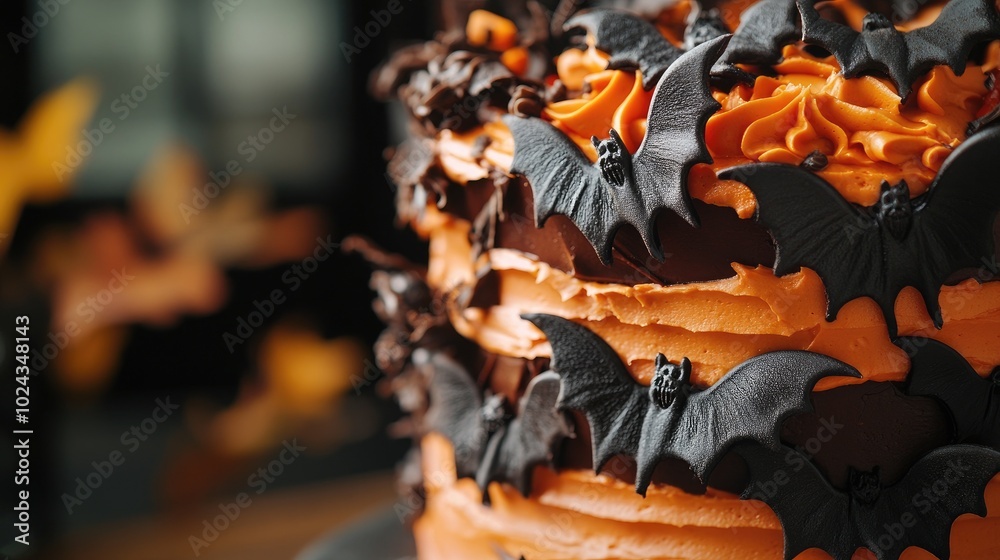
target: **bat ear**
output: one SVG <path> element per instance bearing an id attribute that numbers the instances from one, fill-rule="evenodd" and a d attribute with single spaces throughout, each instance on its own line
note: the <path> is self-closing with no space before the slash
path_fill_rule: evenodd
<path id="1" fill-rule="evenodd" d="M 624 143 L 621 137 L 617 131 L 612 127 L 609 131 L 610 137 L 620 146 L 624 149 L 625 147 Z"/>
<path id="2" fill-rule="evenodd" d="M 600 145 L 600 140 L 595 136 L 597 135 L 592 135 L 591 137 L 591 141 L 596 150 Z"/>
<path id="3" fill-rule="evenodd" d="M 683 357 L 681 361 L 680 368 L 681 366 L 681 372 L 682 380 L 686 383 L 690 382 L 691 375 L 692 365 L 690 361 L 687 357 Z"/>
<path id="4" fill-rule="evenodd" d="M 664 354 L 662 353 L 658 353 L 655 358 L 655 364 L 656 370 L 666 366 L 668 362 Z"/>

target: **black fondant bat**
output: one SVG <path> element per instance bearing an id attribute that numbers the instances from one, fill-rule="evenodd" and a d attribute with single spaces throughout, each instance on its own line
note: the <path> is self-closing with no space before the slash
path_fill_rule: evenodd
<path id="1" fill-rule="evenodd" d="M 907 392 L 911 395 L 933 397 L 941 402 L 952 418 L 956 441 L 962 443 L 967 442 L 987 445 L 1000 450 L 1000 370 L 995 371 L 991 379 L 981 378 L 962 355 L 947 345 L 932 339 L 913 337 L 903 337 L 894 342 L 908 354 L 911 360 Z"/>
<path id="2" fill-rule="evenodd" d="M 517 415 L 505 426 L 500 428 L 490 440 L 476 478 L 478 484 L 484 493 L 484 499 L 488 499 L 486 493 L 489 483 L 495 481 L 512 483 L 525 497 L 530 491 L 533 471 L 535 466 L 551 463 L 555 446 L 572 432 L 562 412 L 558 411 L 557 404 L 560 391 L 560 380 L 558 375 L 552 372 L 546 372 L 531 379 L 520 402 Z"/>
<path id="3" fill-rule="evenodd" d="M 815 9 L 816 0 L 797 0 L 802 22 L 803 41 L 820 46 L 833 54 L 841 66 L 845 77 L 852 78 L 859 75 L 876 73 L 887 77 L 894 83 L 901 98 L 906 101 L 916 80 L 936 65 L 948 65 L 958 75 L 963 74 L 972 49 L 983 43 L 1000 37 L 1000 18 L 993 0 L 953 0 L 945 5 L 936 21 L 930 25 L 907 32 L 897 31 L 889 17 L 876 13 L 869 13 L 864 18 L 862 31 L 858 32 L 847 26 L 824 19 Z"/>
<path id="4" fill-rule="evenodd" d="M 491 395 L 484 401 L 481 391 L 469 373 L 461 365 L 442 353 L 430 353 L 423 349 L 414 353 L 413 360 L 429 377 L 428 388 L 430 403 L 423 422 L 427 430 L 438 433 L 448 438 L 454 447 L 457 476 L 462 477 L 474 477 L 480 467 L 483 453 L 490 438 L 502 428 L 506 420 L 505 402 L 501 395 Z"/>
<path id="5" fill-rule="evenodd" d="M 593 38 L 596 47 L 609 55 L 608 69 L 621 70 L 641 70 L 643 86 L 647 91 L 658 83 L 664 72 L 685 53 L 684 49 L 676 47 L 659 32 L 656 27 L 636 15 L 622 10 L 601 8 L 584 11 L 570 18 L 563 27 L 567 31 L 583 29 Z M 685 49 L 691 49 L 698 45 L 729 33 L 724 23 L 710 11 L 700 12 L 687 28 L 685 35 Z"/>
<path id="6" fill-rule="evenodd" d="M 611 130 L 609 139 L 601 141 L 591 138 L 599 153 L 598 163 L 593 165 L 572 141 L 546 121 L 535 118 L 503 117 L 514 138 L 514 153 L 511 172 L 524 175 L 530 183 L 534 196 L 536 222 L 540 227 L 551 214 L 563 214 L 570 218 L 593 245 L 603 264 L 610 264 L 614 234 L 622 225 L 629 224 L 637 229 L 651 254 L 662 261 L 662 252 L 655 225 L 656 216 L 667 207 L 695 226 L 698 222 L 687 189 L 688 172 L 694 164 L 713 162 L 703 141 L 706 121 L 720 106 L 711 95 L 706 78 L 709 70 L 730 39 L 726 36 L 706 42 L 681 56 L 662 77 L 653 95 L 648 115 L 646 136 L 634 155 L 630 154 L 616 131 Z"/>
<path id="7" fill-rule="evenodd" d="M 770 65 L 780 61 L 782 54 L 781 46 L 798 41 L 800 34 L 800 19 L 799 12 L 794 0 L 761 0 L 748 8 L 741 14 L 740 23 L 719 63 L 721 65 L 740 63 Z"/>
<path id="8" fill-rule="evenodd" d="M 775 448 L 779 446 L 779 432 L 783 420 L 793 414 L 811 410 L 810 391 L 819 378 L 834 375 L 860 377 L 859 373 L 848 365 L 823 355 L 800 351 L 773 352 L 751 359 L 736 367 L 708 389 L 695 391 L 690 384 L 691 363 L 685 357 L 679 365 L 668 362 L 662 354 L 657 356 L 655 376 L 649 388 L 636 383 L 609 344 L 586 328 L 556 316 L 534 314 L 523 316 L 544 332 L 552 346 L 551 368 L 562 377 L 561 407 L 579 411 L 586 417 L 591 430 L 594 468 L 598 472 L 613 456 L 621 454 L 637 460 L 636 491 L 644 496 L 655 467 L 661 460 L 670 457 L 685 460 L 702 481 L 731 446 L 741 441 L 750 440 Z"/>
<path id="9" fill-rule="evenodd" d="M 940 287 L 954 272 L 992 262 L 995 254 L 993 227 L 1000 204 L 1000 190 L 996 184 L 995 164 L 1000 148 L 1000 129 L 993 128 L 974 135 L 957 148 L 944 163 L 926 194 L 911 200 L 905 181 L 893 186 L 883 183 L 880 201 L 870 209 L 848 203 L 830 184 L 807 170 L 794 166 L 768 163 L 752 164 L 722 171 L 718 176 L 746 183 L 757 199 L 756 219 L 769 229 L 777 247 L 775 274 L 785 275 L 807 266 L 823 279 L 828 297 L 827 319 L 832 321 L 844 303 L 863 296 L 871 297 L 882 309 L 891 337 L 897 333 L 894 305 L 897 295 L 907 285 L 919 289 L 930 316 L 939 328 L 942 324 L 938 295 Z"/>
<path id="10" fill-rule="evenodd" d="M 809 548 L 820 548 L 837 560 L 850 560 L 858 548 L 867 548 L 880 560 L 896 560 L 908 547 L 917 546 L 943 559 L 949 558 L 951 526 L 955 519 L 965 513 L 986 516 L 984 490 L 989 482 L 1000 470 L 1000 453 L 984 446 L 956 445 L 938 448 L 922 458 L 895 484 L 883 485 L 877 470 L 851 473 L 849 490 L 844 492 L 832 487 L 818 470 L 803 456 L 788 448 L 776 452 L 755 444 L 743 444 L 734 449 L 748 464 L 751 484 L 741 497 L 763 501 L 772 508 L 782 525 L 784 534 L 784 559 L 790 560 Z"/>
<path id="11" fill-rule="evenodd" d="M 457 475 L 461 477 L 475 477 L 484 492 L 484 500 L 488 500 L 485 490 L 490 481 L 509 482 L 525 495 L 529 492 L 533 467 L 550 461 L 554 449 L 562 439 L 571 433 L 565 419 L 556 407 L 560 386 L 558 375 L 551 373 L 537 376 L 529 384 L 520 402 L 517 414 L 512 418 L 506 413 L 504 397 L 497 395 L 488 396 L 484 403 L 480 391 L 466 370 L 455 361 L 441 353 L 416 353 L 414 361 L 428 370 L 430 403 L 425 420 L 427 429 L 447 437 L 454 447 Z"/>

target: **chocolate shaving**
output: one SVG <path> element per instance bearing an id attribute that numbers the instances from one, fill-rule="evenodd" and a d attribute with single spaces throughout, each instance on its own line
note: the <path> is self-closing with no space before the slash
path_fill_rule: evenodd
<path id="1" fill-rule="evenodd" d="M 540 117 L 545 106 L 545 102 L 537 89 L 525 86 L 518 86 L 514 91 L 508 106 L 508 112 L 521 117 Z"/>
<path id="2" fill-rule="evenodd" d="M 495 170 L 491 175 L 491 181 L 494 187 L 493 193 L 473 220 L 470 238 L 472 245 L 472 257 L 475 261 L 483 254 L 496 246 L 496 239 L 498 223 L 504 219 L 503 208 L 503 201 L 510 178 L 501 172 Z"/>
<path id="3" fill-rule="evenodd" d="M 411 138 L 398 147 L 389 160 L 387 176 L 396 188 L 397 219 L 402 222 L 407 222 L 420 217 L 427 206 L 427 192 L 433 192 L 440 207 L 447 203 L 447 188 L 450 182 L 439 165 L 433 142 L 425 138 Z"/>
<path id="4" fill-rule="evenodd" d="M 439 55 L 428 61 L 425 68 L 411 72 L 408 82 L 400 84 L 395 93 L 430 133 L 445 129 L 465 131 L 485 121 L 480 114 L 482 110 L 489 108 L 504 109 L 518 86 L 535 87 L 521 82 L 509 69 L 500 62 L 495 53 L 480 53 L 469 50 L 458 50 L 444 56 Z M 376 82 L 393 83 L 390 78 Z"/>
<path id="5" fill-rule="evenodd" d="M 413 272 L 423 275 L 426 271 L 426 267 L 420 266 L 399 255 L 390 253 L 379 247 L 372 240 L 360 235 L 352 235 L 343 239 L 340 246 L 342 251 L 348 254 L 357 254 L 374 266 L 380 269 Z"/>
<path id="6" fill-rule="evenodd" d="M 818 150 L 815 150 L 807 155 L 800 164 L 800 167 L 807 170 L 815 172 L 820 171 L 828 166 L 829 162 L 828 157 L 822 152 Z"/>
<path id="7" fill-rule="evenodd" d="M 491 137 L 486 134 L 482 134 L 477 136 L 472 145 L 471 152 L 472 157 L 478 160 L 479 159 L 483 158 L 485 151 L 490 145 L 492 141 Z"/>
<path id="8" fill-rule="evenodd" d="M 393 98 L 397 89 L 409 80 L 415 72 L 425 69 L 431 61 L 444 55 L 448 52 L 443 45 L 435 41 L 430 41 L 405 47 L 395 52 L 388 61 L 380 66 L 372 73 L 369 83 L 369 90 L 376 99 L 387 101 Z"/>
<path id="9" fill-rule="evenodd" d="M 545 99 L 548 104 L 559 102 L 567 99 L 568 91 L 564 83 L 560 79 L 556 79 L 546 88 L 545 95 Z"/>

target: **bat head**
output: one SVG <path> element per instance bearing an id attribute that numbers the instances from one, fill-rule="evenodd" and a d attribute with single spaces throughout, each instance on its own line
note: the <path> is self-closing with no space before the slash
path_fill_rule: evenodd
<path id="1" fill-rule="evenodd" d="M 655 374 L 650 387 L 650 397 L 653 403 L 663 409 L 668 408 L 676 401 L 687 396 L 690 391 L 691 364 L 687 357 L 683 358 L 679 365 L 668 361 L 662 353 L 657 355 L 655 362 Z"/>
<path id="2" fill-rule="evenodd" d="M 879 13 L 869 13 L 863 18 L 862 25 L 862 31 L 868 32 L 869 31 L 873 31 L 890 28 L 895 29 L 890 19 Z"/>
<path id="3" fill-rule="evenodd" d="M 493 434 L 505 425 L 509 418 L 506 406 L 506 398 L 502 395 L 498 394 L 494 394 L 485 399 L 481 412 L 481 417 L 484 425 L 488 433 Z"/>
<path id="4" fill-rule="evenodd" d="M 598 140 L 596 136 L 592 136 L 591 140 L 598 153 L 598 163 L 604 178 L 615 186 L 624 186 L 627 181 L 632 181 L 632 162 L 631 155 L 617 131 L 611 129 L 609 138 L 605 140 Z"/>
<path id="5" fill-rule="evenodd" d="M 860 471 L 852 468 L 850 472 L 850 490 L 852 497 L 862 504 L 869 505 L 875 502 L 878 498 L 882 488 L 879 473 L 881 469 L 877 466 L 869 471 Z"/>
<path id="6" fill-rule="evenodd" d="M 905 181 L 901 181 L 895 185 L 890 185 L 887 181 L 883 181 L 879 200 L 875 207 L 876 218 L 899 241 L 903 240 L 909 231 L 912 220 L 913 208 L 909 193 L 909 189 Z"/>
<path id="7" fill-rule="evenodd" d="M 989 377 L 992 381 L 996 389 L 1000 391 L 1000 366 L 997 366 L 991 373 Z"/>

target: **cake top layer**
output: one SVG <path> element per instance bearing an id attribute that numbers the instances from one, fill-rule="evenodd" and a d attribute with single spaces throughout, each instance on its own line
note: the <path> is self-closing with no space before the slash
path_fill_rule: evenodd
<path id="1" fill-rule="evenodd" d="M 429 275 L 437 289 L 460 292 L 452 318 L 460 332 L 491 351 L 529 357 L 547 356 L 546 340 L 517 316 L 526 304 L 546 301 L 544 309 L 583 321 L 608 337 L 640 381 L 650 380 L 654 363 L 645 342 L 693 356 L 697 381 L 709 385 L 735 365 L 764 349 L 798 348 L 822 351 L 857 366 L 867 380 L 904 380 L 908 361 L 886 334 L 930 336 L 958 347 L 983 376 L 996 362 L 988 324 L 998 300 L 995 276 L 987 222 L 996 205 L 988 163 L 951 165 L 950 184 L 967 184 L 977 203 L 944 213 L 960 224 L 973 215 L 984 216 L 977 229 L 958 230 L 939 253 L 923 250 L 917 258 L 897 250 L 901 262 L 918 263 L 916 272 L 878 286 L 878 261 L 852 264 L 856 254 L 882 255 L 897 240 L 877 218 L 884 194 L 904 212 L 926 207 L 928 187 L 973 131 L 976 144 L 992 145 L 995 134 L 969 126 L 989 119 L 1000 42 L 982 42 L 959 76 L 948 65 L 935 66 L 914 81 L 912 94 L 903 103 L 890 79 L 877 74 L 846 78 L 835 56 L 781 32 L 786 26 L 771 22 L 756 43 L 745 38 L 763 11 L 791 21 L 799 9 L 786 0 L 768 0 L 743 13 L 723 3 L 717 16 L 682 2 L 646 20 L 627 12 L 598 9 L 569 17 L 562 12 L 509 19 L 483 11 L 472 12 L 463 28 L 399 53 L 377 80 L 384 95 L 397 90 L 424 128 L 394 156 L 389 172 L 399 185 L 400 217 L 434 239 L 431 250 L 439 256 Z M 642 210 L 626 226 L 617 208 L 623 203 L 611 183 L 591 189 L 590 214 L 580 214 L 579 183 L 565 175 L 569 167 L 604 182 L 599 148 L 634 168 L 652 116 L 660 121 L 664 148 L 646 150 L 655 166 L 679 163 L 669 144 L 673 133 L 696 147 L 703 127 L 708 163 L 679 162 L 690 171 L 673 176 L 674 194 L 664 195 L 656 183 L 642 188 L 661 198 L 638 197 Z M 796 180 L 778 189 L 803 196 L 788 208 L 819 207 L 821 214 L 801 222 L 821 225 L 773 243 L 774 225 L 753 221 L 758 198 L 743 182 L 717 177 L 726 168 L 749 164 L 799 166 L 837 191 L 819 199 Z M 556 173 L 547 183 L 511 172 L 519 147 L 510 126 L 531 128 L 519 151 L 536 144 L 539 173 Z M 678 123 L 671 103 L 689 102 L 691 84 L 700 82 L 711 94 L 707 119 Z M 653 84 L 641 68 L 620 67 L 624 55 L 600 51 L 628 45 L 630 41 L 661 54 L 635 62 L 668 67 Z M 846 1 L 820 7 L 825 16 L 862 29 L 865 11 Z M 722 26 L 739 30 L 720 55 L 695 44 Z M 899 25 L 902 30 L 923 28 L 940 19 L 941 6 L 933 4 Z M 796 251 L 822 255 L 837 247 L 845 256 L 824 258 L 828 267 L 795 257 Z M 728 70 L 719 67 L 733 62 L 737 54 L 757 62 Z M 626 39 L 607 40 L 609 21 Z M 836 208 L 846 208 L 842 226 L 832 225 Z M 904 182 L 914 204 L 898 195 Z M 937 282 L 959 283 L 938 293 Z M 777 209 L 773 214 L 795 216 L 801 212 Z M 597 227 L 588 216 L 608 216 Z M 603 256 L 590 246 L 603 240 Z M 586 32 L 575 38 L 562 28 Z M 830 379 L 821 389 L 844 383 Z M 934 271 L 929 282 L 919 271 Z M 658 248 L 670 258 L 657 260 Z M 870 352 L 854 352 L 863 343 Z"/>

